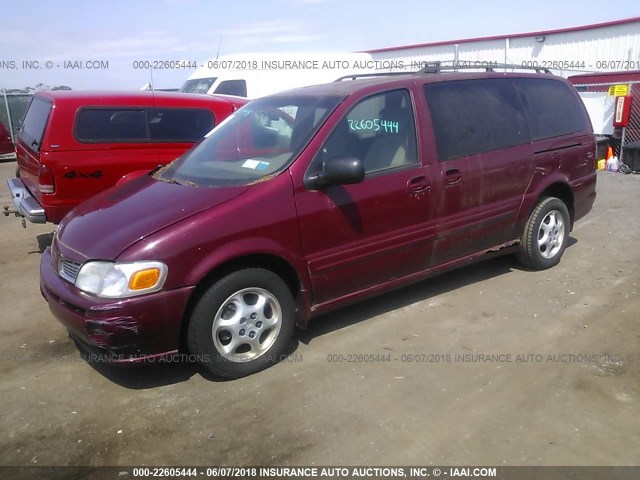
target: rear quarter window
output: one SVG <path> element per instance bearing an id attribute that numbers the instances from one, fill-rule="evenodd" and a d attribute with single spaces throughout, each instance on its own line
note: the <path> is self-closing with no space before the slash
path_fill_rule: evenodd
<path id="1" fill-rule="evenodd" d="M 45 129 L 51 110 L 51 103 L 38 97 L 34 97 L 31 102 L 23 120 L 20 131 L 20 135 L 28 146 L 34 150 L 39 150 Z"/>
<path id="2" fill-rule="evenodd" d="M 583 130 L 586 126 L 585 112 L 580 103 L 580 99 L 574 94 L 571 87 L 563 82 L 551 79 L 523 78 L 516 78 L 511 80 L 523 103 L 531 132 L 532 140 L 537 140 L 579 132 Z"/>
<path id="3" fill-rule="evenodd" d="M 524 113 L 516 94 L 507 79 L 482 79 L 480 80 L 464 80 L 424 84 L 424 89 L 432 119 L 437 145 L 438 156 L 442 161 L 523 144 L 530 140 Z"/>
<path id="4" fill-rule="evenodd" d="M 109 142 L 185 142 L 192 143 L 198 141 L 215 126 L 215 119 L 213 113 L 208 109 L 164 108 L 136 109 L 129 108 L 82 108 L 76 117 L 75 134 L 77 139 L 82 142 L 104 143 Z"/>
<path id="5" fill-rule="evenodd" d="M 146 125 L 146 114 L 144 109 L 86 108 L 79 110 L 76 120 L 75 133 L 78 140 L 86 142 L 121 142 L 148 141 L 148 135 Z"/>

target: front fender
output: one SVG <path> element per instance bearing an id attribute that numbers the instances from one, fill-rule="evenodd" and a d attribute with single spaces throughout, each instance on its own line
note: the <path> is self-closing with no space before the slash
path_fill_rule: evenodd
<path id="1" fill-rule="evenodd" d="M 296 299 L 298 306 L 297 322 L 300 327 L 304 328 L 308 322 L 312 302 L 310 277 L 304 259 L 298 256 L 271 239 L 256 237 L 250 237 L 237 240 L 218 247 L 198 263 L 189 273 L 186 279 L 186 284 L 198 286 L 213 272 L 222 269 L 227 265 L 246 261 L 248 265 L 265 266 L 266 259 L 270 258 L 287 264 L 297 277 L 301 287 Z"/>

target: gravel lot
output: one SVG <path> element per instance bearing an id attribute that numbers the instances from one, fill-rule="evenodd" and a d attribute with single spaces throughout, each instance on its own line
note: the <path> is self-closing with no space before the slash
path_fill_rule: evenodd
<path id="1" fill-rule="evenodd" d="M 289 360 L 249 378 L 224 382 L 205 377 L 192 365 L 167 364 L 117 369 L 93 366 L 83 361 L 63 327 L 54 319 L 39 292 L 38 273 L 41 251 L 50 239 L 53 225 L 21 226 L 19 219 L 0 217 L 0 405 L 0 465 L 476 465 L 640 465 L 640 177 L 601 172 L 598 179 L 598 199 L 593 211 L 573 230 L 571 244 L 559 266 L 544 272 L 528 272 L 509 257 L 483 262 L 319 318 L 292 343 Z M 13 175 L 16 162 L 0 163 L 0 206 L 10 202 L 5 181 Z M 390 362 L 367 362 L 359 354 L 390 354 Z"/>

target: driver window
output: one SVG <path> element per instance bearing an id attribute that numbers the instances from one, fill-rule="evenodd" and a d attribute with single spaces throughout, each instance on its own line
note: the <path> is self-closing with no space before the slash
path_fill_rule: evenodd
<path id="1" fill-rule="evenodd" d="M 260 112 L 257 116 L 257 121 L 252 124 L 253 128 L 252 135 L 255 148 L 269 148 L 273 147 L 287 150 L 290 146 L 292 133 L 291 118 L 286 118 L 287 114 L 278 109 L 272 111 Z"/>
<path id="2" fill-rule="evenodd" d="M 418 163 L 414 120 L 409 91 L 403 89 L 383 93 L 369 97 L 356 104 L 338 124 L 325 143 L 321 151 L 322 163 L 337 157 L 356 157 L 363 161 L 366 173 L 376 172 Z"/>

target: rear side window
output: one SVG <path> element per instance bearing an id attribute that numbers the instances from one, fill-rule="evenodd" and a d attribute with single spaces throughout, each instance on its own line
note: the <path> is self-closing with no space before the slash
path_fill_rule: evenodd
<path id="1" fill-rule="evenodd" d="M 43 135 L 49 116 L 51 108 L 51 103 L 38 97 L 34 97 L 30 104 L 22 123 L 20 131 L 27 146 L 34 150 L 39 150 Z"/>
<path id="2" fill-rule="evenodd" d="M 97 142 L 148 141 L 148 136 L 146 126 L 146 117 L 144 109 L 114 109 L 104 108 L 98 109 L 87 108 L 80 110 L 77 116 L 75 131 L 76 136 L 80 141 Z"/>
<path id="3" fill-rule="evenodd" d="M 214 93 L 219 94 L 233 95 L 243 97 L 247 97 L 247 89 L 245 80 L 229 80 L 225 81 L 222 81 L 216 89 Z"/>
<path id="4" fill-rule="evenodd" d="M 431 114 L 437 145 L 438 154 L 441 161 L 523 144 L 529 141 L 527 125 L 519 100 L 507 79 L 487 79 L 485 80 L 466 80 L 427 84 L 423 86 Z"/>
<path id="5" fill-rule="evenodd" d="M 569 86 L 562 82 L 549 79 L 523 78 L 516 78 L 511 80 L 516 90 L 521 97 L 526 111 L 533 141 L 577 132 L 585 129 L 585 114 L 579 103 L 579 99 L 574 95 Z"/>
<path id="6" fill-rule="evenodd" d="M 194 142 L 199 140 L 215 126 L 214 117 L 211 111 L 204 109 L 172 109 L 168 108 L 164 109 L 148 109 L 149 129 L 150 137 L 152 141 Z"/>
<path id="7" fill-rule="evenodd" d="M 200 139 L 213 128 L 215 123 L 213 113 L 206 109 L 155 108 L 147 109 L 117 108 L 83 108 L 78 114 L 76 120 L 75 133 L 77 140 L 85 142 L 194 142 Z"/>

